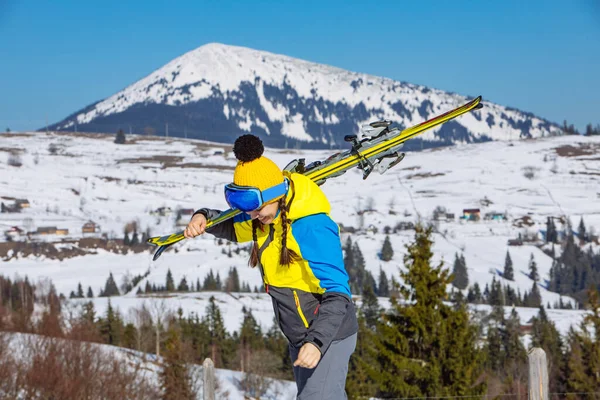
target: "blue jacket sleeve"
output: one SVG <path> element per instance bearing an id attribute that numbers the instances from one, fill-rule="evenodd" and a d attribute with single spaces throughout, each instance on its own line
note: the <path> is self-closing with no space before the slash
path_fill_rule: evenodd
<path id="1" fill-rule="evenodd" d="M 292 233 L 299 245 L 302 258 L 308 262 L 313 273 L 320 281 L 320 285 L 325 291 L 320 304 L 318 316 L 313 322 L 304 341 L 312 343 L 320 349 L 321 353 L 325 353 L 339 329 L 351 303 L 351 294 L 348 282 L 349 278 L 344 266 L 342 248 L 337 224 L 326 214 L 316 214 L 296 220 L 292 225 Z"/>

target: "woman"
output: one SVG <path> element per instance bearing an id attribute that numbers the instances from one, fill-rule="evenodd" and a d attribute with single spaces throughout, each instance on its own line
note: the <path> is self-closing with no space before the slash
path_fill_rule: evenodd
<path id="1" fill-rule="evenodd" d="M 330 204 L 319 186 L 301 174 L 284 174 L 274 162 L 263 156 L 264 147 L 259 138 L 252 135 L 243 135 L 236 140 L 233 150 L 238 162 L 234 172 L 233 183 L 225 186 L 225 196 L 229 205 L 245 212 L 205 231 L 218 237 L 238 242 L 254 241 L 249 263 L 252 267 L 258 266 L 263 278 L 265 290 L 271 297 L 276 318 L 281 329 L 288 340 L 299 399 L 346 399 L 345 384 L 349 359 L 355 348 L 358 326 L 348 282 L 348 275 L 344 267 L 342 249 L 337 225 L 329 216 Z M 184 233 L 188 239 L 204 233 L 207 220 L 218 215 L 220 211 L 200 208 L 193 216 Z"/>

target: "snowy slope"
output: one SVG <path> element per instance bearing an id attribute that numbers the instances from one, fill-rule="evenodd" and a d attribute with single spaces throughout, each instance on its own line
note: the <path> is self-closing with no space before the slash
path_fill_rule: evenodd
<path id="1" fill-rule="evenodd" d="M 332 216 L 340 225 L 358 227 L 358 212 L 372 201 L 374 211 L 364 212 L 364 226 L 374 225 L 380 231 L 353 236 L 364 254 L 368 268 L 376 278 L 380 269 L 398 280 L 398 269 L 402 267 L 403 245 L 413 240 L 411 230 L 390 235 L 396 255 L 390 262 L 382 262 L 378 257 L 385 236 L 382 232 L 385 226 L 393 227 L 400 221 L 430 220 L 435 207 L 442 206 L 455 215 L 454 221 L 438 223 L 434 251 L 436 260 L 444 259 L 450 268 L 456 252 L 465 254 L 471 284 L 478 282 L 483 289 L 503 268 L 505 254 L 509 249 L 515 268 L 515 282 L 502 281 L 522 292 L 529 291 L 533 283 L 525 273 L 530 254 L 534 255 L 542 278 L 541 289 L 544 304 L 554 304 L 560 297 L 544 288 L 552 260 L 536 246 L 508 247 L 507 241 L 520 235 L 533 234 L 544 228 L 547 216 L 568 216 L 576 227 L 582 215 L 588 228 L 598 232 L 600 225 L 600 139 L 568 136 L 515 142 L 492 142 L 408 154 L 401 164 L 382 176 L 373 173 L 365 182 L 357 170 L 322 185 L 332 204 Z M 9 157 L 10 152 L 20 153 L 21 167 L 0 163 L 0 197 L 8 205 L 12 198 L 27 198 L 31 206 L 20 213 L 0 213 L 0 231 L 16 226 L 30 230 L 45 226 L 69 229 L 69 235 L 43 237 L 46 241 L 81 238 L 81 225 L 90 220 L 97 222 L 106 236 L 122 238 L 125 223 L 136 220 L 141 230 L 149 229 L 152 235 L 161 235 L 181 229 L 174 226 L 174 215 L 161 217 L 149 213 L 162 206 L 197 209 L 201 207 L 223 208 L 222 184 L 230 181 L 235 162 L 229 146 L 191 140 L 128 137 L 130 144 L 116 145 L 109 136 L 30 133 L 0 136 L 0 157 Z M 0 273 L 9 277 L 27 275 L 30 279 L 51 278 L 59 291 L 67 295 L 81 283 L 86 291 L 89 285 L 97 295 L 111 271 L 119 284 L 125 275 L 150 274 L 138 284 L 143 289 L 147 281 L 164 286 L 167 270 L 171 269 L 176 284 L 185 276 L 189 283 L 201 282 L 211 269 L 224 280 L 229 269 L 235 266 L 243 283 L 260 287 L 260 274 L 247 266 L 247 253 L 232 251 L 247 246 L 227 243 L 220 246 L 210 235 L 180 243 L 153 264 L 151 252 L 116 254 L 99 249 L 94 254 L 60 260 L 14 254 L 5 257 L 0 265 Z M 294 158 L 305 157 L 308 162 L 325 158 L 329 151 L 296 151 L 267 149 L 266 154 L 282 167 Z M 489 211 L 507 212 L 508 221 L 466 222 L 458 219 L 464 208 L 481 208 L 482 215 Z M 224 307 L 232 307 L 229 329 L 235 329 L 241 321 L 241 302 L 225 294 L 221 296 Z M 196 300 L 193 294 L 177 297 L 186 310 L 203 310 L 207 300 Z M 268 302 L 260 311 L 261 325 L 271 327 L 272 316 Z M 146 300 L 134 298 L 136 289 L 118 301 L 128 308 Z M 525 216 L 531 218 L 532 227 L 519 227 L 514 224 Z M 523 176 L 529 170 L 534 170 L 533 180 Z M 493 202 L 487 206 L 480 205 L 483 198 Z M 51 145 L 59 148 L 53 156 L 49 150 Z"/>
<path id="2" fill-rule="evenodd" d="M 261 134 L 272 147 L 295 146 L 301 144 L 303 148 L 331 148 L 343 145 L 343 135 L 355 133 L 364 124 L 381 119 L 388 119 L 403 127 L 412 126 L 465 102 L 467 97 L 417 85 L 350 71 L 258 50 L 212 43 L 202 46 L 179 57 L 117 93 L 77 112 L 52 126 L 52 130 L 99 132 L 115 132 L 119 129 L 141 133 L 146 131 L 168 136 L 191 137 L 226 142 L 235 135 L 245 132 Z M 422 138 L 426 147 L 457 143 L 537 137 L 560 134 L 559 127 L 531 114 L 484 101 L 484 109 L 432 130 L 410 144 L 420 149 Z"/>

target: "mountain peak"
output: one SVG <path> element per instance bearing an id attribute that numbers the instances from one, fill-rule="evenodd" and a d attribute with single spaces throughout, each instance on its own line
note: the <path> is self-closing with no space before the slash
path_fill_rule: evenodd
<path id="1" fill-rule="evenodd" d="M 217 43 L 208 43 L 184 54 L 114 95 L 80 111 L 53 126 L 54 130 L 75 129 L 102 132 L 113 132 L 128 126 L 133 132 L 190 137 L 230 143 L 240 134 L 251 132 L 262 136 L 267 145 L 275 147 L 293 146 L 334 148 L 343 145 L 344 135 L 357 133 L 363 124 L 386 118 L 403 127 L 412 126 L 451 109 L 466 101 L 467 97 L 381 77 L 348 71 L 339 68 L 254 49 Z M 452 144 L 458 142 L 473 142 L 513 138 L 546 136 L 560 133 L 559 127 L 532 115 L 486 102 L 484 109 L 432 130 L 409 144 L 420 148 Z"/>

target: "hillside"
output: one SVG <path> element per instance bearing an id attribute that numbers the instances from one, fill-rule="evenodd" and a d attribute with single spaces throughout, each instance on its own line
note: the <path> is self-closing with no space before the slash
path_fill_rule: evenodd
<path id="1" fill-rule="evenodd" d="M 85 292 L 89 286 L 97 296 L 111 272 L 118 284 L 137 275 L 149 274 L 123 298 L 112 300 L 125 310 L 147 300 L 134 294 L 148 284 L 164 285 L 167 271 L 171 271 L 176 285 L 184 276 L 189 283 L 202 282 L 211 269 L 224 280 L 232 266 L 237 268 L 240 281 L 252 289 L 261 287 L 259 272 L 247 267 L 246 244 L 219 243 L 208 235 L 181 243 L 153 263 L 151 249 L 129 249 L 121 243 L 127 224 L 151 235 L 167 234 L 182 228 L 174 225 L 178 210 L 183 224 L 189 219 L 189 211 L 202 207 L 224 208 L 222 186 L 230 180 L 235 161 L 229 146 L 203 141 L 130 136 L 126 145 L 113 144 L 114 137 L 105 135 L 53 133 L 0 134 L 2 156 L 8 161 L 0 164 L 0 191 L 4 205 L 14 211 L 18 200 L 27 200 L 28 206 L 16 212 L 0 212 L 0 228 L 3 232 L 14 226 L 26 232 L 45 231 L 50 227 L 50 234 L 31 234 L 33 241 L 50 243 L 64 258 L 48 253 L 39 257 L 31 245 L 26 253 L 10 250 L 2 254 L 0 273 L 8 277 L 27 276 L 30 280 L 51 279 L 59 292 L 67 296 L 81 283 Z M 434 260 L 444 259 L 450 269 L 456 253 L 465 255 L 471 285 L 477 282 L 482 289 L 495 278 L 523 293 L 530 290 L 533 282 L 527 275 L 527 264 L 532 253 L 535 257 L 541 278 L 540 287 L 543 303 L 553 305 L 561 296 L 546 289 L 551 262 L 540 239 L 548 217 L 569 219 L 575 228 L 582 217 L 589 231 L 597 233 L 600 225 L 600 138 L 567 136 L 512 142 L 496 142 L 409 153 L 401 164 L 382 176 L 374 174 L 365 182 L 357 170 L 326 183 L 323 187 L 332 204 L 332 218 L 346 230 L 350 227 L 359 230 L 351 236 L 364 254 L 367 269 L 377 278 L 380 270 L 398 279 L 398 268 L 402 267 L 403 245 L 412 240 L 412 230 L 392 230 L 402 222 L 431 221 L 435 208 L 441 206 L 453 217 L 436 222 Z M 294 158 L 305 157 L 307 162 L 325 158 L 329 151 L 299 151 L 267 149 L 266 154 L 282 167 Z M 229 321 L 228 330 L 240 325 L 242 304 L 237 295 L 219 297 Z M 203 311 L 206 295 L 186 294 L 168 300 L 187 311 Z M 272 323 L 270 305 L 264 294 L 251 303 L 262 326 L 269 328 Z M 388 225 L 395 257 L 389 262 L 380 261 L 379 256 Z M 515 266 L 515 281 L 507 281 L 500 276 L 508 250 Z M 581 312 L 556 310 L 553 315 L 568 325 L 579 320 Z M 461 220 L 464 209 L 480 209 L 481 221 Z M 508 246 L 508 240 L 519 238 L 538 238 L 518 246 Z M 92 220 L 98 232 L 82 234 L 82 226 Z M 78 246 L 82 237 L 97 238 L 96 246 Z M 506 215 L 506 220 L 486 220 L 485 215 L 492 212 Z M 94 299 L 100 310 L 107 298 Z M 17 233 L 13 240 L 25 240 Z M 342 233 L 344 243 L 350 234 Z M 103 244 L 110 242 L 119 249 Z"/>

